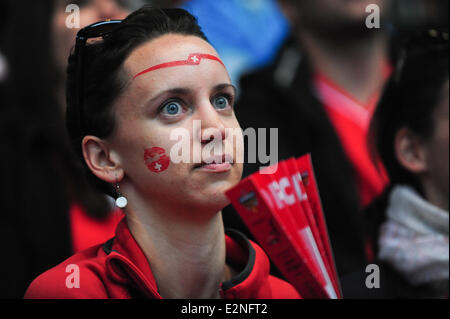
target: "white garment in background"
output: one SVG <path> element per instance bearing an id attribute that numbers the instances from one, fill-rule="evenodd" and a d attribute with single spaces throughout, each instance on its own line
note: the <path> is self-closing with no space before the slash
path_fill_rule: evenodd
<path id="1" fill-rule="evenodd" d="M 400 273 L 414 286 L 449 279 L 449 217 L 448 212 L 437 207 L 424 200 L 415 190 L 407 186 L 396 186 L 391 193 L 386 215 L 388 220 L 381 226 L 379 241 L 379 259 L 389 264 Z"/>

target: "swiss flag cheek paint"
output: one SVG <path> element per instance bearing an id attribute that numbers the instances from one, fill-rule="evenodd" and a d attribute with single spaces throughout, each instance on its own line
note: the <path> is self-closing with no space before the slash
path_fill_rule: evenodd
<path id="1" fill-rule="evenodd" d="M 149 170 L 153 172 L 158 173 L 165 171 L 169 166 L 170 162 L 170 158 L 169 157 L 166 153 L 165 149 L 160 147 L 151 147 L 153 148 L 145 149 L 144 152 L 144 159 L 145 163 Z"/>

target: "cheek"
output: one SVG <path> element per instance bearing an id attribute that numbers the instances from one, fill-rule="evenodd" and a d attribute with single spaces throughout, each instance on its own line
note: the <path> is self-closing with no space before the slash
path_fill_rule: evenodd
<path id="1" fill-rule="evenodd" d="M 142 175 L 144 171 L 152 173 L 160 173 L 165 171 L 169 168 L 170 164 L 169 158 L 170 142 L 169 136 L 164 134 L 157 129 L 152 129 L 152 123 L 142 123 L 142 121 L 137 121 L 132 118 L 126 118 L 126 125 L 121 126 L 117 135 L 121 137 L 116 143 L 117 150 L 120 155 L 122 167 L 124 168 L 126 174 L 134 175 L 138 174 Z"/>
<path id="2" fill-rule="evenodd" d="M 241 128 L 240 125 L 235 117 L 232 119 L 225 125 L 229 131 L 228 130 L 227 145 L 228 147 L 232 147 L 234 153 L 236 157 L 235 160 L 242 163 L 243 162 L 244 148 L 244 142 L 243 133 Z"/>
<path id="3" fill-rule="evenodd" d="M 436 128 L 435 135 L 432 142 L 432 148 L 433 156 L 443 160 L 448 161 L 449 147 L 449 121 L 447 120 L 445 121 L 440 121 Z"/>
<path id="4" fill-rule="evenodd" d="M 145 166 L 149 173 L 155 174 L 159 174 L 164 172 L 168 175 L 174 175 L 174 177 L 182 171 L 184 167 L 183 163 L 174 162 L 171 157 L 171 152 L 178 141 L 175 139 L 171 139 L 170 130 L 159 130 L 159 135 L 151 135 L 147 138 L 141 138 L 142 144 L 140 157 L 141 155 L 142 164 Z M 192 150 L 192 145 L 189 145 L 189 149 Z"/>
<path id="5" fill-rule="evenodd" d="M 441 168 L 442 166 L 442 173 L 446 180 L 447 187 L 448 187 L 449 179 L 449 124 L 448 120 L 442 125 L 441 130 L 441 136 L 439 140 L 439 152 L 436 156 L 441 159 L 442 163 Z"/>
<path id="6" fill-rule="evenodd" d="M 236 163 L 242 164 L 244 161 L 244 140 L 243 136 L 242 131 L 241 129 L 237 130 L 234 130 L 234 134 L 230 137 L 228 143 L 228 147 L 233 148 L 233 152 L 234 158 Z"/>
<path id="7" fill-rule="evenodd" d="M 434 179 L 445 179 L 448 185 L 449 173 L 449 140 L 448 121 L 442 121 L 438 126 L 434 137 L 428 148 L 428 162 L 427 164 Z"/>
<path id="8" fill-rule="evenodd" d="M 170 163 L 170 159 L 169 154 L 163 147 L 155 146 L 150 148 L 146 148 L 144 151 L 144 162 L 147 167 L 151 172 L 156 173 L 161 173 L 168 169 Z"/>
<path id="9" fill-rule="evenodd" d="M 134 145 L 129 145 L 129 149 L 123 154 L 123 166 L 125 173 L 132 182 L 135 188 L 140 190 L 150 198 L 165 200 L 171 200 L 173 194 L 177 194 L 181 192 L 180 185 L 185 185 L 186 171 L 184 164 L 177 164 L 170 161 L 170 142 L 168 136 L 164 141 L 158 138 L 141 136 L 137 140 L 133 141 Z"/>

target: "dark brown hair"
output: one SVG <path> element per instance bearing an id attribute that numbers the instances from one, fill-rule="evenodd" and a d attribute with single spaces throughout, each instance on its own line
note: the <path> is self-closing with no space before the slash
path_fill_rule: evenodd
<path id="1" fill-rule="evenodd" d="M 123 63 L 133 50 L 142 44 L 166 34 L 180 34 L 197 36 L 208 41 L 198 24 L 196 18 L 183 9 L 160 9 L 149 6 L 145 6 L 131 14 L 125 19 L 120 24 L 113 32 L 101 41 L 97 41 L 86 46 L 83 53 L 83 80 L 84 86 L 80 89 L 83 93 L 82 117 L 78 122 L 77 116 L 80 112 L 76 103 L 77 85 L 77 57 L 75 51 L 69 58 L 66 93 L 67 105 L 67 114 L 66 118 L 68 130 L 74 147 L 81 159 L 86 170 L 89 181 L 106 193 L 114 196 L 112 186 L 99 179 L 90 172 L 82 157 L 81 142 L 84 136 L 89 135 L 105 138 L 113 133 L 115 126 L 113 104 L 126 87 L 126 81 L 123 75 Z M 84 123 L 81 129 L 79 123 Z"/>

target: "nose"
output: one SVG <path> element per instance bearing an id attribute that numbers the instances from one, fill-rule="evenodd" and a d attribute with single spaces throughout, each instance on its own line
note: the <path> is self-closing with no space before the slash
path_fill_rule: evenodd
<path id="1" fill-rule="evenodd" d="M 196 119 L 201 121 L 199 126 L 200 128 L 199 137 L 202 144 L 207 144 L 213 140 L 218 140 L 223 141 L 226 137 L 226 130 L 220 114 L 217 111 L 211 104 L 209 100 L 197 108 L 197 114 Z"/>

